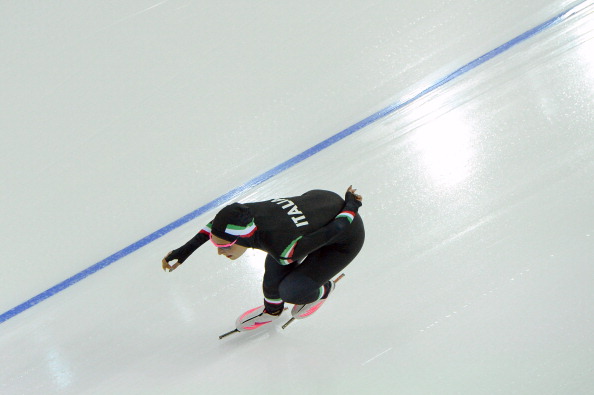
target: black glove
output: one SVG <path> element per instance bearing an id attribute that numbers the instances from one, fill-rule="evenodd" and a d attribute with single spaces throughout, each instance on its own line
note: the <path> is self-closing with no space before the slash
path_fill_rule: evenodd
<path id="1" fill-rule="evenodd" d="M 182 263 L 198 248 L 205 242 L 201 240 L 201 237 L 195 237 L 179 248 L 174 250 L 164 258 L 167 262 L 171 262 L 173 260 L 177 259 L 178 263 Z"/>
<path id="2" fill-rule="evenodd" d="M 189 252 L 182 247 L 178 249 L 174 250 L 169 254 L 165 257 L 165 259 L 168 263 L 172 261 L 177 259 L 177 262 L 182 263 L 190 256 L 192 252 Z"/>
<path id="3" fill-rule="evenodd" d="M 358 212 L 358 208 L 362 206 L 362 202 L 356 199 L 355 195 L 351 192 L 347 191 L 345 195 L 345 204 L 344 209 L 349 211 Z"/>

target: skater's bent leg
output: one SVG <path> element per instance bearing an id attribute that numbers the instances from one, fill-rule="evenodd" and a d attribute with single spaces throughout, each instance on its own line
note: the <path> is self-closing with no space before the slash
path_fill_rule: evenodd
<path id="1" fill-rule="evenodd" d="M 323 287 L 317 282 L 301 273 L 295 271 L 284 278 L 280 285 L 279 288 L 280 297 L 286 302 L 294 304 L 307 304 L 319 299 L 321 296 L 321 290 Z"/>
<path id="2" fill-rule="evenodd" d="M 296 266 L 296 264 L 286 265 L 284 266 L 278 263 L 274 258 L 269 255 L 267 255 L 265 262 L 265 272 L 263 278 L 263 284 L 262 284 L 264 296 L 264 304 L 267 311 L 271 314 L 280 313 L 284 306 L 283 300 L 279 292 L 279 286 L 281 282 Z"/>
<path id="3" fill-rule="evenodd" d="M 327 288 L 325 286 L 333 277 L 344 269 L 353 259 L 336 251 L 332 250 L 332 246 L 328 246 L 309 255 L 304 262 L 283 279 L 279 286 L 279 292 L 282 299 L 289 303 L 301 305 L 311 303 L 322 298 Z"/>
<path id="4" fill-rule="evenodd" d="M 304 304 L 311 303 L 323 297 L 328 288 L 329 281 L 346 268 L 359 253 L 363 245 L 365 234 L 361 219 L 357 215 L 350 231 L 348 237 L 338 243 L 326 246 L 310 254 L 305 260 L 283 279 L 279 286 L 280 296 L 284 301 L 295 304 Z"/>

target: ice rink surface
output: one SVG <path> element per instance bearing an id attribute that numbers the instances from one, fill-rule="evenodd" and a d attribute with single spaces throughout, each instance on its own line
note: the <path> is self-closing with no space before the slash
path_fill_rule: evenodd
<path id="1" fill-rule="evenodd" d="M 594 1 L 485 1 L 467 0 L 278 2 L 159 0 L 45 2 L 22 0 L 0 2 L 1 249 L 4 261 L 0 297 L 0 394 L 594 394 Z M 262 252 L 252 251 L 232 264 L 206 244 L 175 272 L 163 273 L 159 260 L 169 251 L 184 244 L 229 201 L 256 201 L 296 195 L 318 187 L 342 193 L 352 183 L 363 196 L 367 243 L 329 300 L 315 316 L 291 325 L 217 339 L 232 328 L 237 315 L 261 303 Z M 311 147 L 340 134 L 319 150 Z M 176 220 L 194 211 L 189 222 Z"/>

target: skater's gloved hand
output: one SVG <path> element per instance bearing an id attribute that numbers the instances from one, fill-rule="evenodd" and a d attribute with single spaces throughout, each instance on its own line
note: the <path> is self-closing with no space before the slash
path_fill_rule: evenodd
<path id="1" fill-rule="evenodd" d="M 353 189 L 351 184 L 347 190 L 346 194 L 345 195 L 345 208 L 352 211 L 357 212 L 358 208 L 362 206 L 362 196 L 355 193 L 357 189 Z"/>
<path id="2" fill-rule="evenodd" d="M 171 271 L 176 269 L 180 265 L 195 251 L 206 241 L 208 240 L 208 236 L 206 236 L 201 232 L 200 232 L 186 243 L 182 246 L 168 253 L 162 261 L 162 266 L 163 270 L 167 270 Z M 172 265 L 168 263 L 174 260 L 178 261 Z"/>
<path id="3" fill-rule="evenodd" d="M 170 252 L 163 258 L 162 262 L 162 266 L 163 270 L 170 272 L 174 270 L 184 262 L 191 253 L 188 253 L 182 248 L 177 249 Z M 176 260 L 178 261 L 170 265 L 170 262 Z"/>

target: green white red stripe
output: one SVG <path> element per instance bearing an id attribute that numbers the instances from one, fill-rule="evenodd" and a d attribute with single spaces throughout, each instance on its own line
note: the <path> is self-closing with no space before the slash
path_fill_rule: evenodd
<path id="1" fill-rule="evenodd" d="M 294 262 L 292 258 L 295 248 L 298 242 L 302 237 L 303 236 L 299 236 L 299 237 L 293 240 L 285 249 L 282 253 L 280 257 L 280 262 L 282 265 L 286 265 L 290 264 Z"/>
<path id="2" fill-rule="evenodd" d="M 355 215 L 355 213 L 351 211 L 350 211 L 343 211 L 336 216 L 336 219 L 342 218 L 346 218 L 351 224 L 354 219 Z"/>
<path id="3" fill-rule="evenodd" d="M 271 304 L 282 304 L 283 302 L 283 300 L 281 299 L 275 299 L 264 297 L 265 301 Z"/>
<path id="4" fill-rule="evenodd" d="M 253 219 L 248 225 L 244 226 L 234 225 L 229 223 L 226 228 L 225 233 L 235 236 L 241 237 L 243 238 L 247 237 L 251 237 L 256 231 L 257 227 Z"/>
<path id="5" fill-rule="evenodd" d="M 199 233 L 202 233 L 207 235 L 208 237 L 212 232 L 212 223 L 213 222 L 209 223 L 204 227 L 201 229 Z"/>

